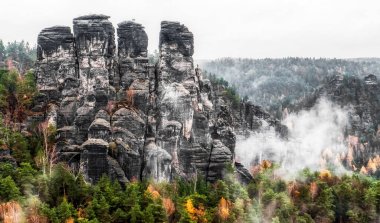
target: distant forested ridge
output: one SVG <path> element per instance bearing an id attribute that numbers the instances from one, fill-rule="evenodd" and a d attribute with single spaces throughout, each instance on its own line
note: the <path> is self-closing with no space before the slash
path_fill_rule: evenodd
<path id="1" fill-rule="evenodd" d="M 224 58 L 215 60 L 199 62 L 209 77 L 219 78 L 221 82 L 225 81 L 242 96 L 247 98 L 255 104 L 259 105 L 280 119 L 283 108 L 287 107 L 290 103 L 303 98 L 314 91 L 328 76 L 340 74 L 347 76 L 354 76 L 363 77 L 369 74 L 380 75 L 380 60 L 375 58 L 364 58 L 344 60 L 340 59 L 333 59 L 297 58 L 290 57 L 281 59 L 256 59 Z"/>

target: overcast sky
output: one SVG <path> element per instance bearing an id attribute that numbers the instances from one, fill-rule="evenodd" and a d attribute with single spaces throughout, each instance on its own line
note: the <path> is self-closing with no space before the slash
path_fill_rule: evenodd
<path id="1" fill-rule="evenodd" d="M 185 24 L 195 35 L 195 59 L 210 59 L 222 57 L 245 57 L 258 58 L 273 57 L 277 58 L 290 56 L 307 57 L 351 58 L 356 57 L 380 57 L 380 0 L 374 0 L 132 0 L 1 0 L 0 9 L 0 38 L 6 42 L 16 40 L 25 40 L 35 44 L 39 32 L 43 28 L 56 25 L 63 25 L 72 26 L 72 19 L 78 16 L 93 13 L 108 14 L 115 27 L 121 21 L 134 19 L 145 26 L 149 39 L 149 51 L 157 50 L 160 25 L 161 20 L 175 20 Z"/>

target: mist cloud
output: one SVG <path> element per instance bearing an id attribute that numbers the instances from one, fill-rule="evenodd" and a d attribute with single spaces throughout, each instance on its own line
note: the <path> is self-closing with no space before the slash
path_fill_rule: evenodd
<path id="1" fill-rule="evenodd" d="M 296 114 L 290 114 L 283 120 L 283 124 L 289 127 L 289 140 L 281 139 L 275 132 L 274 128 L 269 127 L 265 122 L 261 131 L 254 133 L 247 139 L 242 139 L 238 140 L 236 148 L 236 156 L 238 160 L 248 167 L 263 160 L 270 160 L 280 165 L 279 174 L 288 177 L 293 177 L 306 167 L 312 170 L 318 170 L 332 168 L 338 173 L 345 171 L 341 163 L 342 154 L 348 149 L 344 139 L 344 131 L 348 125 L 348 113 L 349 109 L 340 107 L 325 99 L 321 99 L 314 107 L 309 110 L 304 110 Z"/>

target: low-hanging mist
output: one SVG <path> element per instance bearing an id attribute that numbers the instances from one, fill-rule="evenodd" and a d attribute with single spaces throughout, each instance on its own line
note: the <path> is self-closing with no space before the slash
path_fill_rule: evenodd
<path id="1" fill-rule="evenodd" d="M 259 132 L 253 134 L 247 139 L 242 139 L 238 140 L 236 148 L 236 158 L 246 166 L 249 167 L 259 163 L 263 160 L 270 160 L 280 165 L 278 174 L 287 178 L 296 176 L 302 169 L 307 168 L 313 170 L 332 169 L 336 172 L 340 172 L 345 171 L 341 163 L 342 157 L 347 147 L 344 138 L 344 131 L 348 125 L 348 117 L 349 109 L 340 107 L 325 99 L 321 99 L 316 105 L 309 110 L 305 110 L 292 114 L 286 114 L 283 122 L 289 129 L 289 135 L 288 139 L 281 138 L 275 132 L 274 128 L 270 127 L 265 122 Z"/>

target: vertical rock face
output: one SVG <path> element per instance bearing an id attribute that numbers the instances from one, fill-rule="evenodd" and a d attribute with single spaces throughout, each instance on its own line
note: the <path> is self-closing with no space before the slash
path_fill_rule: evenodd
<path id="1" fill-rule="evenodd" d="M 150 69 L 148 65 L 147 49 L 148 43 L 148 37 L 141 25 L 131 21 L 119 23 L 117 28 L 118 42 L 118 72 L 117 76 L 119 81 L 116 85 L 118 90 L 117 101 L 125 104 L 115 112 L 112 117 L 112 123 L 114 134 L 114 138 L 129 148 L 127 153 L 120 152 L 121 156 L 118 156 L 118 160 L 122 163 L 122 167 L 129 179 L 141 179 L 142 170 L 145 139 L 145 134 L 147 126 L 148 108 L 150 108 L 150 86 L 149 75 Z"/>
<path id="2" fill-rule="evenodd" d="M 147 80 L 147 69 L 148 61 L 147 54 L 148 38 L 146 33 L 141 25 L 131 21 L 123 22 L 118 24 L 117 34 L 118 36 L 118 47 L 120 88 L 124 90 L 129 88 L 135 80 L 139 80 L 139 82 L 143 82 Z M 135 87 L 141 88 L 140 83 L 135 83 Z M 134 89 L 137 90 L 148 90 L 146 89 Z"/>
<path id="3" fill-rule="evenodd" d="M 232 129 L 231 123 L 226 119 L 229 115 L 229 110 L 220 108 L 222 103 L 213 103 L 213 97 L 211 87 L 207 80 L 202 80 L 202 76 L 199 69 L 194 69 L 193 60 L 192 56 L 194 51 L 193 40 L 193 34 L 184 26 L 177 22 L 171 22 L 165 21 L 161 23 L 160 42 L 160 57 L 158 63 L 158 118 L 157 141 L 160 147 L 164 148 L 172 157 L 172 166 L 175 173 L 184 176 L 192 176 L 196 174 L 205 176 L 207 180 L 213 181 L 221 178 L 227 166 L 232 164 L 235 144 L 235 135 Z"/>
<path id="4" fill-rule="evenodd" d="M 37 105 L 33 108 L 37 115 L 30 118 L 32 122 L 41 121 L 47 116 L 49 123 L 57 128 L 59 135 L 57 142 L 57 148 L 61 160 L 70 160 L 69 164 L 74 168 L 78 168 L 79 164 L 79 151 L 76 147 L 75 136 L 76 132 L 74 126 L 75 113 L 78 108 L 78 91 L 80 84 L 77 72 L 77 66 L 75 40 L 70 28 L 68 27 L 56 26 L 42 30 L 38 37 L 38 45 L 36 73 L 37 75 L 37 83 L 40 93 L 35 103 Z"/>
<path id="5" fill-rule="evenodd" d="M 80 144 L 86 141 L 88 129 L 96 113 L 101 109 L 107 106 L 110 95 L 112 95 L 110 87 L 110 82 L 112 82 L 114 74 L 113 69 L 113 59 L 115 50 L 114 29 L 111 22 L 108 21 L 109 16 L 99 15 L 90 15 L 79 17 L 74 19 L 74 33 L 76 45 L 76 52 L 78 64 L 78 75 L 80 82 L 78 98 L 80 103 L 80 107 L 77 111 L 75 122 L 75 125 L 78 130 L 77 139 L 77 143 Z"/>
<path id="6" fill-rule="evenodd" d="M 160 81 L 162 85 L 167 85 L 175 82 L 177 83 L 181 83 L 195 76 L 192 56 L 194 52 L 193 39 L 193 34 L 183 25 L 177 22 L 162 21 L 161 28 L 159 44 L 160 56 L 159 66 L 161 75 L 160 76 Z"/>
<path id="7" fill-rule="evenodd" d="M 171 22 L 165 21 L 161 23 L 160 42 L 159 46 L 160 56 L 158 63 L 158 88 L 157 92 L 158 98 L 157 106 L 158 111 L 157 140 L 159 146 L 165 149 L 172 157 L 172 165 L 175 173 L 184 176 L 196 173 L 197 167 L 193 159 L 199 153 L 201 149 L 197 149 L 192 132 L 194 117 L 194 113 L 198 108 L 198 81 L 196 78 L 192 60 L 193 50 L 193 36 L 186 27 L 177 22 Z M 208 157 L 205 156 L 199 159 L 208 162 Z M 209 151 L 202 154 L 206 155 Z M 206 129 L 208 135 L 207 124 Z"/>
<path id="8" fill-rule="evenodd" d="M 73 92 L 66 92 L 71 89 L 65 89 L 65 85 L 71 84 L 65 82 L 71 82 L 70 78 L 75 78 L 75 62 L 74 39 L 69 27 L 56 26 L 42 30 L 38 37 L 39 46 L 37 49 L 38 66 L 37 75 L 37 83 L 41 93 L 45 93 L 50 96 L 49 101 L 60 101 L 62 93 L 68 96 Z"/>
<path id="9" fill-rule="evenodd" d="M 76 43 L 78 64 L 79 64 L 79 76 L 81 84 L 79 93 L 84 97 L 95 92 L 95 96 L 97 97 L 97 102 L 101 105 L 107 104 L 106 98 L 101 98 L 108 96 L 109 84 L 112 83 L 114 74 L 113 69 L 113 61 L 115 50 L 114 29 L 112 23 L 108 20 L 109 16 L 99 15 L 89 15 L 87 16 L 82 16 L 74 19 L 74 34 Z"/>
<path id="10" fill-rule="evenodd" d="M 191 178 L 198 174 L 211 182 L 221 178 L 225 175 L 227 167 L 233 165 L 233 160 L 236 137 L 235 132 L 236 118 L 229 108 L 227 102 L 208 80 L 202 78 L 200 70 L 193 65 L 194 42 L 192 33 L 183 25 L 177 22 L 162 21 L 159 46 L 160 54 L 156 66 L 149 65 L 147 54 L 148 38 L 142 25 L 130 21 L 119 23 L 117 28 L 118 44 L 116 51 L 113 26 L 105 15 L 90 15 L 74 18 L 74 36 L 68 27 L 54 27 L 42 30 L 38 39 L 38 55 L 37 72 L 38 86 L 42 96 L 36 102 L 35 111 L 40 111 L 58 127 L 57 149 L 60 160 L 66 162 L 77 171 L 81 171 L 90 182 L 96 182 L 104 173 L 124 183 L 132 179 L 141 179 L 152 178 L 158 181 L 167 181 L 176 176 Z M 245 179 L 250 179 L 243 167 L 239 166 L 239 172 L 247 175 Z M 244 124 L 245 116 L 239 116 L 238 121 Z M 256 115 L 248 112 L 250 117 Z"/>
<path id="11" fill-rule="evenodd" d="M 76 52 L 78 64 L 78 74 L 80 82 L 79 91 L 79 99 L 80 106 L 76 112 L 75 124 L 76 134 L 76 143 L 81 146 L 81 170 L 87 177 L 91 181 L 97 181 L 101 175 L 108 173 L 109 164 L 107 160 L 108 152 L 108 143 L 111 138 L 111 127 L 109 121 L 101 117 L 95 119 L 95 115 L 102 109 L 106 109 L 110 99 L 115 92 L 109 85 L 113 83 L 114 77 L 114 65 L 113 67 L 115 49 L 114 30 L 112 23 L 108 21 L 109 16 L 99 15 L 88 15 L 79 17 L 74 19 L 74 34 L 76 45 Z"/>
<path id="12" fill-rule="evenodd" d="M 78 82 L 76 71 L 76 66 L 74 42 L 74 38 L 69 27 L 57 26 L 42 30 L 38 37 L 38 42 L 39 44 L 37 54 L 38 59 L 36 72 L 37 74 L 37 83 L 40 93 L 40 100 L 45 102 L 41 104 L 39 109 L 47 109 L 54 113 L 59 111 L 58 118 L 54 120 L 60 124 L 64 122 L 73 123 L 73 107 L 75 107 L 75 98 L 77 94 Z M 52 103 L 59 107 L 59 109 L 52 108 Z M 58 123 L 54 123 L 55 126 Z"/>

